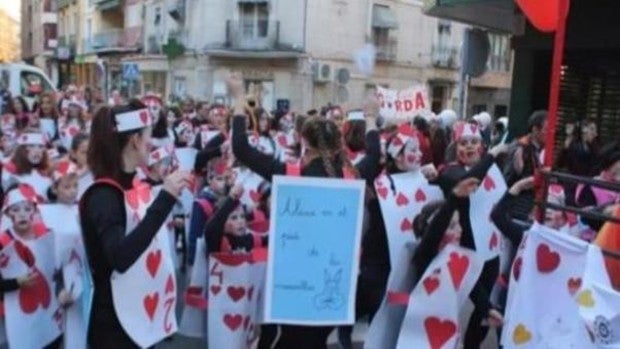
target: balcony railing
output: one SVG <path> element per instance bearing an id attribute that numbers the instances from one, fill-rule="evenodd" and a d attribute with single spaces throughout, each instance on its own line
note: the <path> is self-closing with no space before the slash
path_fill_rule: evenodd
<path id="1" fill-rule="evenodd" d="M 134 28 L 129 28 L 123 29 L 117 28 L 95 33 L 92 38 L 84 40 L 84 49 L 86 52 L 101 51 L 126 50 L 140 47 L 141 28 L 136 27 Z"/>
<path id="2" fill-rule="evenodd" d="M 67 7 L 71 4 L 72 0 L 58 0 L 57 3 L 57 7 L 59 10 L 63 9 Z"/>
<path id="3" fill-rule="evenodd" d="M 396 60 L 398 43 L 397 39 L 392 38 L 385 42 L 375 42 L 376 52 L 376 59 L 380 61 L 392 61 Z"/>
<path id="4" fill-rule="evenodd" d="M 266 51 L 273 50 L 279 45 L 279 21 L 272 21 L 262 20 L 251 22 L 228 20 L 227 25 L 226 47 L 237 50 L 243 50 Z"/>
<path id="5" fill-rule="evenodd" d="M 432 46 L 431 57 L 433 66 L 441 68 L 455 69 L 458 65 L 458 50 L 456 47 L 444 44 L 438 44 Z"/>

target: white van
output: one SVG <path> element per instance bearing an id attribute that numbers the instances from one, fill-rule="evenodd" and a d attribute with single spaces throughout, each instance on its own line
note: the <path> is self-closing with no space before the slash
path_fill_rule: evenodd
<path id="1" fill-rule="evenodd" d="M 22 63 L 10 63 L 6 64 L 0 64 L 0 90 L 7 89 L 13 97 L 20 95 L 25 99 L 31 109 L 37 95 L 43 92 L 56 92 L 54 85 L 42 70 L 36 67 Z"/>

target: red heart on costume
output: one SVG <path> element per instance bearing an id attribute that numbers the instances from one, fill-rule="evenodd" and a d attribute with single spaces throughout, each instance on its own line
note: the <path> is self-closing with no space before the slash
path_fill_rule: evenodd
<path id="1" fill-rule="evenodd" d="M 450 259 L 448 265 L 449 270 L 455 289 L 459 290 L 460 287 L 469 266 L 469 258 L 465 255 L 460 255 L 456 252 L 452 252 L 450 255 Z"/>
<path id="2" fill-rule="evenodd" d="M 409 204 L 409 201 L 405 195 L 401 193 L 399 193 L 396 199 L 396 202 L 397 206 L 405 206 Z"/>
<path id="3" fill-rule="evenodd" d="M 457 329 L 456 324 L 450 320 L 446 320 L 442 321 L 436 317 L 427 317 L 424 322 L 424 326 L 426 331 L 427 337 L 432 349 L 439 349 L 443 347 L 455 334 Z"/>
<path id="4" fill-rule="evenodd" d="M 156 275 L 162 260 L 162 254 L 161 250 L 157 249 L 159 250 L 149 252 L 149 253 L 146 260 L 147 270 L 153 279 Z"/>
<path id="5" fill-rule="evenodd" d="M 287 147 L 288 143 L 287 141 L 287 137 L 285 135 L 281 134 L 282 135 L 279 135 L 277 139 L 278 143 L 281 147 Z"/>
<path id="6" fill-rule="evenodd" d="M 387 196 L 388 192 L 388 189 L 384 187 L 379 187 L 375 190 L 377 190 L 377 194 L 383 199 L 385 200 Z"/>
<path id="7" fill-rule="evenodd" d="M 573 296 L 574 296 L 577 291 L 581 288 L 582 283 L 582 279 L 578 277 L 574 278 L 569 278 L 567 282 L 567 286 L 570 294 Z"/>
<path id="8" fill-rule="evenodd" d="M 125 194 L 126 201 L 132 210 L 136 211 L 138 209 L 139 205 L 138 196 L 136 191 L 134 190 L 130 190 L 125 193 L 126 195 Z"/>
<path id="9" fill-rule="evenodd" d="M 244 297 L 246 292 L 244 287 L 236 287 L 230 286 L 227 288 L 227 292 L 230 297 L 235 303 Z"/>
<path id="10" fill-rule="evenodd" d="M 239 314 L 232 315 L 230 314 L 225 314 L 223 318 L 223 320 L 226 325 L 230 330 L 234 332 L 235 331 L 240 327 L 243 321 L 243 316 Z"/>
<path id="11" fill-rule="evenodd" d="M 172 293 L 174 293 L 175 289 L 174 279 L 171 273 L 168 277 L 166 284 L 165 290 L 165 294 Z"/>
<path id="12" fill-rule="evenodd" d="M 520 276 L 521 269 L 523 260 L 522 261 L 522 257 L 518 257 L 515 261 L 513 265 L 513 275 L 516 281 L 518 281 Z"/>
<path id="13" fill-rule="evenodd" d="M 423 285 L 426 291 L 429 296 L 438 288 L 440 284 L 440 280 L 438 278 L 429 276 L 423 281 Z"/>
<path id="14" fill-rule="evenodd" d="M 411 232 L 412 227 L 412 223 L 406 218 L 404 218 L 402 222 L 400 227 L 402 232 L 407 233 Z"/>
<path id="15" fill-rule="evenodd" d="M 71 137 L 75 137 L 79 132 L 79 129 L 76 127 L 72 127 L 68 129 L 68 132 Z"/>
<path id="16" fill-rule="evenodd" d="M 560 262 L 560 256 L 557 252 L 551 251 L 550 247 L 546 244 L 540 244 L 537 249 L 537 266 L 539 271 L 543 273 L 548 273 L 552 272 L 559 266 Z"/>
<path id="17" fill-rule="evenodd" d="M 152 322 L 158 305 L 159 299 L 159 294 L 160 293 L 156 292 L 150 295 L 146 295 L 143 299 L 143 304 L 146 314 Z"/>
<path id="18" fill-rule="evenodd" d="M 416 202 L 423 202 L 427 200 L 426 194 L 420 189 L 419 188 L 416 192 L 415 197 Z"/>
<path id="19" fill-rule="evenodd" d="M 483 186 L 486 191 L 494 190 L 496 187 L 494 180 L 489 176 L 486 176 L 483 182 Z"/>
<path id="20" fill-rule="evenodd" d="M 493 232 L 493 233 L 490 239 L 489 244 L 489 249 L 493 250 L 494 249 L 499 245 L 499 240 L 498 236 L 496 232 Z"/>
<path id="21" fill-rule="evenodd" d="M 211 293 L 212 291 L 213 295 L 218 295 L 221 290 L 221 286 L 217 285 L 214 285 L 210 287 Z"/>
<path id="22" fill-rule="evenodd" d="M 250 190 L 249 195 L 251 199 L 254 203 L 259 203 L 261 198 L 261 194 L 258 192 L 254 190 Z"/>
<path id="23" fill-rule="evenodd" d="M 248 300 L 251 301 L 253 296 L 254 290 L 254 286 L 251 286 L 248 291 Z"/>

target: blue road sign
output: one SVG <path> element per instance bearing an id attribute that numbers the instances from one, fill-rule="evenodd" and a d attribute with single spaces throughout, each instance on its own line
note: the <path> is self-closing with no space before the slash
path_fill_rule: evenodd
<path id="1" fill-rule="evenodd" d="M 122 68 L 123 66 L 123 79 L 128 80 L 138 80 L 140 74 L 139 69 L 137 63 L 133 63 L 129 62 L 131 63 L 123 63 Z"/>

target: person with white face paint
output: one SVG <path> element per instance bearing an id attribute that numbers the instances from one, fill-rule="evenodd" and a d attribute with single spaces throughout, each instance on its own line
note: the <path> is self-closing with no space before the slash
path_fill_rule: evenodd
<path id="1" fill-rule="evenodd" d="M 6 189 L 13 184 L 18 183 L 24 183 L 28 184 L 34 188 L 36 192 L 41 198 L 45 198 L 48 190 L 52 182 L 48 174 L 48 161 L 47 154 L 45 150 L 46 138 L 42 133 L 23 133 L 17 137 L 17 143 L 18 145 L 12 157 L 10 162 L 4 165 L 2 177 L 3 188 Z"/>

